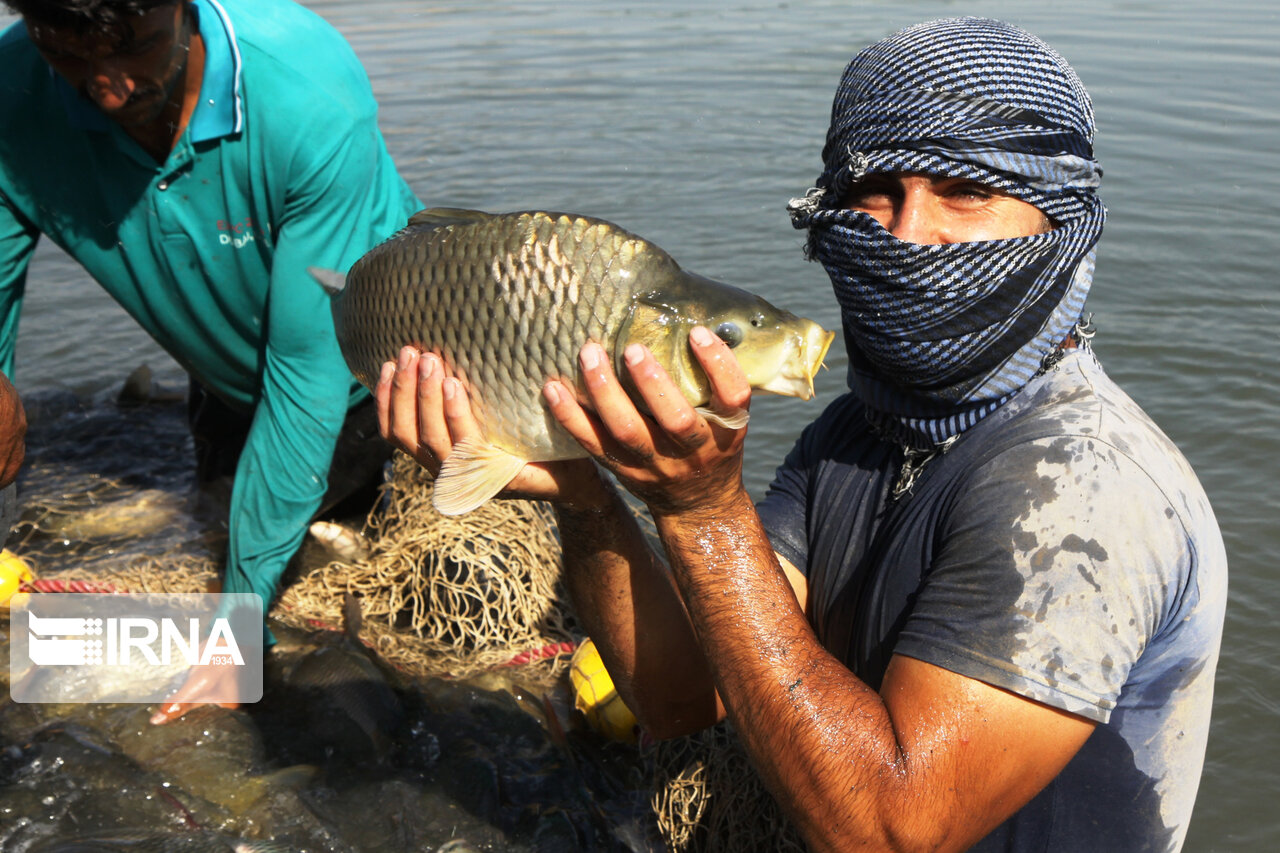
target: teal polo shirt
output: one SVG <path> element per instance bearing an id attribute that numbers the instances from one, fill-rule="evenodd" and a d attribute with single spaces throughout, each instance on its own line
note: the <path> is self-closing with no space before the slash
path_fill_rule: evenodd
<path id="1" fill-rule="evenodd" d="M 12 377 L 15 342 L 28 262 L 41 233 L 74 257 L 184 368 L 229 405 L 254 415 L 233 488 L 224 592 L 258 592 L 267 604 L 325 491 L 332 452 L 348 407 L 368 396 L 347 370 L 336 341 L 327 296 L 306 272 L 308 265 L 345 270 L 365 251 L 400 228 L 420 205 L 393 165 L 376 122 L 376 104 L 365 72 L 346 41 L 320 17 L 287 0 L 194 0 L 206 56 L 200 101 L 181 140 L 160 164 L 46 66 L 18 22 L 0 37 L 0 368 Z"/>

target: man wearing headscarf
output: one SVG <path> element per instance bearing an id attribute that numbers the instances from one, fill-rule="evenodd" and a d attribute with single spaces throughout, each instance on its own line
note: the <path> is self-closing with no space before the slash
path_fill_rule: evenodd
<path id="1" fill-rule="evenodd" d="M 545 397 L 557 420 L 651 509 L 670 567 L 651 555 L 621 502 L 590 465 L 529 466 L 510 484 L 511 493 L 556 498 L 565 548 L 565 576 L 578 612 L 627 702 L 658 737 L 692 731 L 726 713 L 768 787 L 814 849 L 1175 851 L 1183 842 L 1202 767 L 1225 601 L 1226 558 L 1217 523 L 1194 473 L 1173 444 L 1101 370 L 1082 311 L 1103 221 L 1091 102 L 1074 70 L 1040 39 L 1002 22 L 967 18 L 932 22 L 898 32 L 855 56 L 838 87 L 818 186 L 791 206 L 793 222 L 808 232 L 808 253 L 826 267 L 842 309 L 851 388 L 804 431 L 757 509 L 740 482 L 742 434 L 695 418 L 647 351 L 629 348 L 625 367 L 653 415 L 644 417 L 626 397 L 598 345 L 584 347 L 581 363 L 591 413 L 560 382 L 548 382 Z M 475 427 L 457 381 L 443 378 L 437 358 L 409 351 L 385 371 L 378 395 L 383 432 L 431 468 Z M 727 347 L 704 330 L 691 336 L 692 348 L 712 379 L 717 408 L 744 407 L 750 395 Z"/>

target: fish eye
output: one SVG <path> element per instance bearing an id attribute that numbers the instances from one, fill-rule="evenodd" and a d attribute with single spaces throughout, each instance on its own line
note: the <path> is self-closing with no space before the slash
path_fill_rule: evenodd
<path id="1" fill-rule="evenodd" d="M 731 322 L 723 322 L 715 330 L 715 334 L 731 348 L 735 347 L 741 343 L 743 339 L 743 333 L 739 326 Z"/>

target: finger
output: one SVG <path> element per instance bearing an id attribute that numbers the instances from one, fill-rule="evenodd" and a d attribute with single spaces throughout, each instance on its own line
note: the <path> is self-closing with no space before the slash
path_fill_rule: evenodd
<path id="1" fill-rule="evenodd" d="M 543 390 L 543 395 L 554 418 L 591 456 L 604 456 L 604 449 L 601 440 L 599 422 L 591 417 L 578 402 L 572 389 L 561 380 L 554 379 L 547 382 Z"/>
<path id="2" fill-rule="evenodd" d="M 194 708 L 198 707 L 198 703 L 178 703 L 174 702 L 161 706 L 150 718 L 149 722 L 154 725 L 162 725 L 183 716 Z"/>
<path id="3" fill-rule="evenodd" d="M 437 354 L 424 352 L 419 359 L 415 402 L 417 439 L 420 451 L 418 458 L 423 464 L 442 459 L 448 455 L 452 442 L 443 411 L 442 383 L 444 375 L 442 362 Z"/>
<path id="4" fill-rule="evenodd" d="M 419 350 L 407 345 L 400 350 L 391 382 L 389 408 L 392 442 L 416 457 L 419 445 L 417 394 Z"/>
<path id="5" fill-rule="evenodd" d="M 643 456 L 652 455 L 652 437 L 648 426 L 613 372 L 603 348 L 597 343 L 589 342 L 581 349 L 579 361 L 590 404 L 610 437 L 619 444 Z"/>
<path id="6" fill-rule="evenodd" d="M 185 703 L 169 702 L 158 709 L 149 719 L 150 724 L 162 725 L 185 715 L 195 709 L 207 705 L 215 705 L 222 708 L 235 710 L 241 706 L 239 702 L 189 702 Z"/>
<path id="7" fill-rule="evenodd" d="M 444 417 L 454 444 L 470 439 L 480 439 L 482 431 L 472 411 L 468 394 L 462 382 L 452 376 L 443 380 L 442 389 L 444 401 Z"/>
<path id="8" fill-rule="evenodd" d="M 686 400 L 667 373 L 647 348 L 633 343 L 624 350 L 624 360 L 633 383 L 657 425 L 667 437 L 680 446 L 696 446 L 706 440 L 710 434 L 703 419 Z"/>
<path id="9" fill-rule="evenodd" d="M 690 332 L 690 344 L 695 356 L 710 381 L 712 392 L 712 407 L 717 411 L 727 414 L 735 410 L 744 410 L 748 408 L 751 395 L 751 389 L 745 374 L 732 351 L 724 341 L 703 326 L 697 326 Z"/>
<path id="10" fill-rule="evenodd" d="M 380 435 L 386 441 L 392 441 L 390 403 L 392 378 L 395 370 L 395 362 L 389 361 L 383 364 L 380 371 L 379 379 L 375 386 L 374 395 Z"/>

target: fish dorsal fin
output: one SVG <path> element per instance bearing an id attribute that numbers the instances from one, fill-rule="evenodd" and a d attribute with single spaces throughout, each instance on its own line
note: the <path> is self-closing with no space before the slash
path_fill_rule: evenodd
<path id="1" fill-rule="evenodd" d="M 326 291 L 331 296 L 335 296 L 343 291 L 346 285 L 346 278 L 344 274 L 330 269 L 312 266 L 307 268 L 308 272 Z"/>
<path id="2" fill-rule="evenodd" d="M 452 225 L 463 225 L 479 223 L 492 218 L 493 214 L 477 210 L 459 208 L 437 207 L 422 210 L 412 215 L 408 222 L 408 226 L 428 226 L 437 228 Z"/>
<path id="3" fill-rule="evenodd" d="M 493 445 L 473 439 L 465 439 L 456 444 L 443 464 L 434 485 L 433 504 L 442 515 L 460 515 L 475 509 L 498 493 L 521 469 L 527 461 Z"/>

